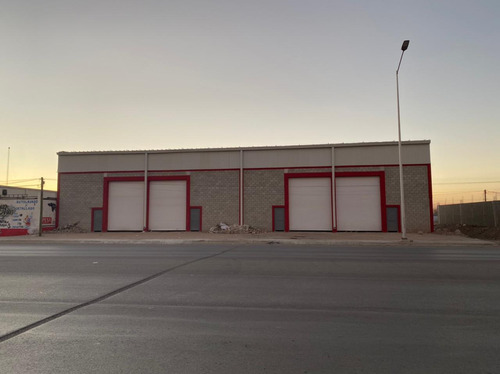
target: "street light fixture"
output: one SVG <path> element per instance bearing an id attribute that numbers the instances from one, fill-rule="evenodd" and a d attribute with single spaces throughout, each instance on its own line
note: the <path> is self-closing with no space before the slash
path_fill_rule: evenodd
<path id="1" fill-rule="evenodd" d="M 403 174 L 402 156 L 401 145 L 401 130 L 400 115 L 399 92 L 399 85 L 398 76 L 400 67 L 404 52 L 406 51 L 409 45 L 409 40 L 405 40 L 402 45 L 401 49 L 402 51 L 399 63 L 396 72 L 397 94 L 397 102 L 398 124 L 398 142 L 399 164 L 400 183 L 401 215 L 401 225 L 402 239 L 405 240 L 407 239 L 406 234 L 406 224 L 404 195 Z"/>

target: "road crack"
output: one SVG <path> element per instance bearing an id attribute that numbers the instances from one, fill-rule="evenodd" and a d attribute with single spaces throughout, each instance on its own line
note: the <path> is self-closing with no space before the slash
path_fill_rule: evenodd
<path id="1" fill-rule="evenodd" d="M 0 336 L 0 343 L 4 342 L 18 336 L 35 328 L 41 326 L 85 307 L 98 303 L 123 292 L 146 283 L 163 275 L 170 272 L 186 266 L 222 255 L 239 247 L 240 246 L 236 246 L 210 255 L 197 258 L 169 268 L 119 288 L 103 295 L 88 301 L 77 305 L 42 319 L 20 328 L 6 334 Z"/>

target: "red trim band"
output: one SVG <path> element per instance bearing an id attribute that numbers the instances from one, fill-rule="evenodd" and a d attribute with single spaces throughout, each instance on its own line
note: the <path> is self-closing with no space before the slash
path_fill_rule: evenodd
<path id="1" fill-rule="evenodd" d="M 158 170 L 148 170 L 148 173 L 157 173 L 168 172 L 172 173 L 189 172 L 221 171 L 239 171 L 239 168 L 223 168 L 219 169 L 186 169 L 176 170 L 172 169 Z M 244 170 L 283 170 L 290 169 L 288 170 L 301 169 L 331 169 L 331 165 L 329 166 L 306 166 L 284 167 L 274 167 L 252 168 L 244 168 Z M 71 172 L 60 172 L 57 174 L 103 174 L 107 173 L 111 174 L 122 173 L 131 173 L 144 174 L 144 170 L 132 170 L 118 171 L 93 171 Z M 357 168 L 380 167 L 399 167 L 399 164 L 377 164 L 373 165 L 335 165 L 335 169 L 344 168 Z M 420 164 L 404 164 L 403 167 L 426 166 L 430 166 L 430 164 L 424 163 Z"/>

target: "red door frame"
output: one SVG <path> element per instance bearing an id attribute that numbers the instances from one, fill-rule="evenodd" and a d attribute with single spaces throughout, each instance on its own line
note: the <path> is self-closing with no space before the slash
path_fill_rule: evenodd
<path id="1" fill-rule="evenodd" d="M 331 181 L 332 173 L 326 172 L 320 172 L 316 173 L 285 173 L 284 176 L 285 198 L 285 232 L 290 232 L 289 225 L 289 180 L 293 178 L 329 178 Z M 331 190 L 331 202 L 332 206 L 331 210 L 333 211 L 333 200 L 332 187 Z M 332 227 L 332 232 L 335 231 L 333 227 L 333 213 L 332 215 L 331 219 Z M 329 184 L 332 186 L 332 183 Z"/>
<path id="2" fill-rule="evenodd" d="M 148 178 L 148 183 L 147 188 L 148 188 L 146 208 L 146 224 L 145 231 L 149 231 L 149 217 L 150 195 L 150 183 L 153 181 L 167 181 L 182 180 L 186 181 L 186 231 L 190 231 L 189 222 L 190 224 L 190 176 L 153 176 Z M 144 181 L 144 177 L 105 177 L 104 180 L 103 212 L 103 232 L 108 232 L 108 220 L 109 198 L 109 182 L 121 182 Z"/>
<path id="3" fill-rule="evenodd" d="M 380 190 L 381 216 L 382 232 L 387 232 L 386 211 L 386 199 L 385 176 L 385 171 L 370 171 L 368 172 L 335 172 L 335 178 L 348 177 L 378 177 L 379 179 Z M 285 231 L 289 233 L 289 179 L 294 178 L 329 178 L 331 181 L 332 173 L 326 172 L 320 172 L 318 173 L 285 173 L 284 176 L 285 198 Z M 336 200 L 336 183 L 335 186 L 335 194 L 331 187 L 332 221 L 332 232 L 336 232 L 337 228 L 333 226 L 333 201 Z M 337 211 L 335 208 L 335 222 L 338 222 Z"/>

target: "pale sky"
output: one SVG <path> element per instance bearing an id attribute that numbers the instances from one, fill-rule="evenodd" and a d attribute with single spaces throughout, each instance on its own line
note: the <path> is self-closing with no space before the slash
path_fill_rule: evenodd
<path id="1" fill-rule="evenodd" d="M 489 200 L 500 194 L 500 48 L 500 0 L 387 0 L 245 0 L 79 0 L 0 0 L 0 135 L 0 185 L 6 182 L 8 146 L 10 150 L 9 185 L 31 185 L 37 182 L 22 180 L 43 177 L 49 180 L 45 188 L 56 189 L 57 151 L 85 151 L 225 147 L 382 141 L 397 140 L 396 71 L 403 39 L 411 40 L 400 70 L 402 140 L 430 139 L 435 203 L 479 201 L 487 188 Z"/>

